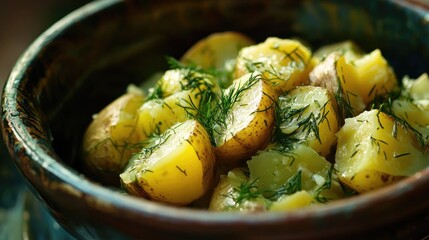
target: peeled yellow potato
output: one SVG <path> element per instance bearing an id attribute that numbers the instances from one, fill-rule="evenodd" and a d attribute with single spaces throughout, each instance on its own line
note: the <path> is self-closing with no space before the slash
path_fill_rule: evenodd
<path id="1" fill-rule="evenodd" d="M 139 153 L 134 156 L 124 173 L 120 174 L 122 185 L 126 191 L 132 194 L 165 203 L 176 205 L 186 205 L 196 200 L 204 195 L 212 185 L 215 157 L 209 138 L 204 128 L 196 120 L 188 120 L 174 126 L 163 134 L 154 145 L 149 148 L 145 148 Z"/>
<path id="2" fill-rule="evenodd" d="M 221 129 L 215 133 L 215 152 L 217 157 L 217 161 L 222 164 L 233 165 L 238 163 L 248 158 L 260 149 L 262 149 L 270 139 L 272 130 L 275 122 L 274 111 L 274 105 L 275 93 L 271 85 L 264 81 L 257 75 L 253 73 L 245 75 L 239 79 L 235 80 L 231 86 L 227 90 L 225 94 L 227 101 L 232 101 L 225 118 L 224 126 L 217 126 Z"/>
<path id="3" fill-rule="evenodd" d="M 314 199 L 312 195 L 308 192 L 304 190 L 302 190 L 290 195 L 285 195 L 283 196 L 278 200 L 272 203 L 269 208 L 269 211 L 290 211 L 292 210 L 304 208 L 304 207 L 309 206 L 313 203 L 314 203 Z"/>
<path id="4" fill-rule="evenodd" d="M 417 141 L 416 137 L 410 129 L 406 128 L 391 117 L 384 113 L 377 110 L 366 111 L 356 117 L 352 118 L 346 119 L 345 124 L 338 133 L 338 142 L 335 160 L 335 167 L 338 171 L 340 181 L 347 185 L 358 192 L 365 192 L 382 187 L 403 178 L 411 175 L 429 166 L 429 158 L 426 156 L 424 147 Z"/>
<path id="5" fill-rule="evenodd" d="M 308 86 L 301 86 L 294 89 L 288 93 L 279 97 L 278 102 L 279 129 L 288 138 L 311 147 L 321 155 L 327 158 L 336 142 L 336 133 L 339 129 L 339 116 L 337 116 L 336 103 L 332 93 L 325 89 L 320 87 Z"/>
<path id="6" fill-rule="evenodd" d="M 262 73 L 262 78 L 271 83 L 280 94 L 289 90 L 296 86 L 300 85 L 306 81 L 308 73 L 313 65 L 310 63 L 311 55 L 311 51 L 300 42 L 296 40 L 286 39 L 281 39 L 274 37 L 269 37 L 265 42 L 247 47 L 244 47 L 240 52 L 237 58 L 237 62 L 234 73 L 234 77 L 238 78 L 250 72 L 258 71 Z"/>
<path id="7" fill-rule="evenodd" d="M 353 61 L 353 66 L 355 67 L 357 75 L 357 83 L 356 85 L 360 95 L 367 106 L 370 103 L 378 96 L 384 96 L 394 89 L 398 84 L 396 77 L 392 69 L 389 65 L 387 61 L 382 55 L 379 49 L 377 49 Z"/>
<path id="8" fill-rule="evenodd" d="M 325 45 L 321 47 L 314 52 L 312 56 L 312 59 L 316 65 L 320 63 L 327 57 L 334 52 L 337 52 L 345 57 L 347 61 L 352 61 L 362 56 L 364 53 L 353 41 L 349 40 L 345 41 L 331 44 Z"/>
<path id="9" fill-rule="evenodd" d="M 420 132 L 426 144 L 428 143 L 429 137 L 429 78 L 427 74 L 423 74 L 415 80 L 410 79 L 407 77 L 403 79 L 403 84 L 404 86 L 402 90 L 401 95 L 398 99 L 395 99 L 392 103 L 391 109 L 394 114 L 408 122 L 413 128 Z"/>
<path id="10" fill-rule="evenodd" d="M 139 137 L 136 133 L 137 111 L 143 102 L 143 94 L 135 91 L 126 93 L 108 105 L 95 116 L 85 133 L 83 139 L 83 167 L 85 172 L 91 177 L 103 183 L 111 185 L 119 185 L 119 175 L 130 158 L 131 154 L 140 150 L 139 141 Z"/>
<path id="11" fill-rule="evenodd" d="M 255 180 L 255 186 L 267 197 L 276 201 L 284 195 L 290 195 L 298 191 L 305 190 L 314 198 L 314 202 L 320 201 L 321 202 L 342 198 L 344 197 L 344 193 L 340 185 L 336 174 L 332 168 L 332 164 L 323 157 L 318 154 L 313 149 L 302 144 L 299 144 L 290 149 L 282 151 L 278 150 L 273 146 L 264 150 L 259 152 L 254 156 L 247 163 L 250 173 L 250 180 Z"/>

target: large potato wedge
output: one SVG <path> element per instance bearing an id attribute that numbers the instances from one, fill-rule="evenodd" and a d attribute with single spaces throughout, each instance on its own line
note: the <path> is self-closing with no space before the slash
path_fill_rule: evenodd
<path id="1" fill-rule="evenodd" d="M 336 143 L 336 133 L 339 129 L 339 115 L 337 117 L 336 102 L 332 94 L 326 89 L 320 87 L 308 86 L 301 86 L 294 89 L 288 93 L 280 96 L 278 100 L 277 119 L 279 128 L 284 136 L 291 141 L 299 142 L 311 147 L 321 155 L 327 158 Z"/>
<path id="2" fill-rule="evenodd" d="M 244 47 L 240 52 L 237 58 L 237 63 L 234 72 L 234 77 L 238 78 L 250 72 L 258 71 L 262 73 L 262 78 L 271 83 L 280 94 L 289 90 L 296 86 L 300 85 L 307 80 L 307 76 L 312 67 L 310 63 L 311 55 L 311 51 L 299 41 L 295 40 L 270 37 L 265 42 L 247 47 Z"/>
<path id="3" fill-rule="evenodd" d="M 165 203 L 176 205 L 187 205 L 203 196 L 212 186 L 215 157 L 209 138 L 204 128 L 196 120 L 188 120 L 173 126 L 162 135 L 155 144 L 149 148 L 145 148 L 138 154 L 134 156 L 126 170 L 120 175 L 121 179 L 122 185 L 126 191 L 132 194 Z"/>
<path id="4" fill-rule="evenodd" d="M 416 135 L 411 131 L 393 118 L 384 113 L 377 110 L 366 111 L 356 117 L 352 118 L 346 119 L 345 124 L 338 133 L 338 142 L 335 160 L 335 167 L 338 171 L 340 181 L 347 185 L 358 192 L 365 192 L 385 186 L 400 179 L 411 175 L 429 166 L 429 158 L 426 156 L 424 147 L 417 140 Z"/>
<path id="5" fill-rule="evenodd" d="M 214 132 L 215 136 L 215 151 L 219 164 L 234 165 L 248 158 L 266 145 L 270 138 L 275 121 L 274 112 L 274 108 L 275 92 L 271 85 L 261 79 L 257 74 L 252 73 L 245 75 L 239 79 L 235 80 L 231 86 L 227 90 L 224 96 L 223 102 L 228 101 L 230 105 L 228 107 L 224 117 L 223 125 L 218 126 L 220 132 Z"/>
<path id="6" fill-rule="evenodd" d="M 83 168 L 89 177 L 93 178 L 103 183 L 111 185 L 119 185 L 119 175 L 130 158 L 131 154 L 140 150 L 139 144 L 140 140 L 135 130 L 137 119 L 136 114 L 144 100 L 143 95 L 137 92 L 128 92 L 111 103 L 98 113 L 87 128 L 83 138 Z"/>

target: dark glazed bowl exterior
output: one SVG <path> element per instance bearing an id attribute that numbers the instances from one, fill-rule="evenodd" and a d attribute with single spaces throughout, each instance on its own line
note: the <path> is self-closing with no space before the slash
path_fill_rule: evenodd
<path id="1" fill-rule="evenodd" d="M 23 54 L 12 71 L 3 91 L 2 102 L 2 132 L 10 154 L 33 192 L 66 230 L 79 239 L 305 239 L 309 238 L 332 239 L 343 237 L 373 239 L 421 239 L 429 232 L 429 169 L 424 170 L 394 185 L 366 194 L 334 202 L 318 208 L 311 208 L 289 213 L 264 213 L 248 215 L 224 213 L 210 213 L 206 211 L 171 207 L 128 196 L 118 190 L 101 186 L 80 172 L 79 159 L 79 146 L 82 134 L 92 115 L 123 92 L 129 83 L 138 83 L 155 72 L 166 69 L 165 55 L 178 57 L 199 39 L 213 32 L 232 30 L 243 32 L 259 42 L 270 36 L 303 38 L 314 48 L 323 44 L 348 39 L 354 40 L 366 50 L 379 48 L 391 63 L 399 78 L 406 74 L 415 77 L 429 70 L 429 5 L 421 1 L 386 0 L 382 1 L 338 0 L 313 1 L 283 0 L 183 0 L 133 1 L 107 0 L 93 2 L 70 14 L 42 34 Z"/>

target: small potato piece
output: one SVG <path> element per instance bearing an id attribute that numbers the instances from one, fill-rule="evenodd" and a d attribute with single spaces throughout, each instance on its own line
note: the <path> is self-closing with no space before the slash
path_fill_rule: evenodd
<path id="1" fill-rule="evenodd" d="M 250 72 L 257 71 L 262 73 L 262 78 L 271 83 L 280 94 L 281 94 L 305 82 L 308 74 L 312 66 L 310 63 L 311 55 L 311 51 L 297 40 L 283 39 L 272 37 L 266 39 L 266 41 L 262 43 L 243 48 L 238 55 L 237 62 L 234 73 L 234 77 L 238 78 Z"/>
<path id="2" fill-rule="evenodd" d="M 247 159 L 257 151 L 265 146 L 271 137 L 271 133 L 275 123 L 274 106 L 275 93 L 271 85 L 260 79 L 259 75 L 253 73 L 245 75 L 239 79 L 235 80 L 231 86 L 227 90 L 225 94 L 226 98 L 221 101 L 228 101 L 231 105 L 225 117 L 225 128 L 220 130 L 220 133 L 216 132 L 214 138 L 216 147 L 215 151 L 218 163 L 228 165 L 235 165 L 243 160 Z M 217 127 L 222 128 L 222 126 Z"/>
<path id="3" fill-rule="evenodd" d="M 346 119 L 345 124 L 338 133 L 338 142 L 335 160 L 335 167 L 338 171 L 340 181 L 347 185 L 358 192 L 365 192 L 385 186 L 402 178 L 413 174 L 429 166 L 429 159 L 425 155 L 423 146 L 419 144 L 414 134 L 398 122 L 388 115 L 377 110 L 366 111 L 356 117 L 352 118 Z"/>
<path id="4" fill-rule="evenodd" d="M 338 199 L 344 197 L 344 193 L 339 183 L 336 175 L 332 168 L 332 164 L 318 154 L 312 148 L 299 144 L 290 150 L 282 151 L 276 150 L 275 147 L 261 151 L 250 160 L 247 163 L 250 173 L 250 180 L 256 180 L 255 184 L 259 191 L 263 192 L 268 197 L 272 198 L 279 193 L 279 189 L 283 189 L 286 187 L 296 187 L 300 186 L 298 190 L 304 190 L 309 192 L 315 199 Z M 289 181 L 293 182 L 293 186 L 288 186 Z M 300 180 L 297 183 L 291 179 Z M 290 192 L 287 189 L 286 193 Z"/>
<path id="5" fill-rule="evenodd" d="M 429 78 L 427 74 L 423 74 L 415 80 L 412 80 L 407 77 L 403 79 L 404 88 L 402 89 L 401 96 L 397 99 L 393 101 L 392 106 L 392 110 L 395 115 L 403 119 L 409 123 L 412 127 L 421 133 L 424 140 L 427 145 L 429 137 Z"/>
<path id="6" fill-rule="evenodd" d="M 348 41 L 340 42 L 327 45 L 323 46 L 315 51 L 313 54 L 312 58 L 316 65 L 323 61 L 324 59 L 334 52 L 337 52 L 344 56 L 348 62 L 352 61 L 362 56 L 364 53 L 355 43 L 349 40 Z"/>
<path id="7" fill-rule="evenodd" d="M 353 66 L 355 67 L 357 75 L 356 84 L 358 91 L 364 102 L 367 105 L 373 101 L 378 96 L 385 96 L 397 86 L 398 84 L 396 77 L 392 69 L 389 65 L 387 61 L 382 55 L 379 49 L 377 49 L 353 61 Z"/>
<path id="8" fill-rule="evenodd" d="M 161 202 L 176 205 L 187 205 L 201 197 L 208 191 L 212 184 L 215 158 L 211 144 L 208 135 L 203 127 L 196 120 L 188 120 L 174 126 L 163 134 L 155 145 L 149 148 L 144 148 L 140 153 L 135 156 L 125 172 L 120 175 L 123 188 L 131 194 Z"/>
<path id="9" fill-rule="evenodd" d="M 269 211 L 289 211 L 303 208 L 307 206 L 310 206 L 314 201 L 314 199 L 312 195 L 308 192 L 304 190 L 302 190 L 290 195 L 284 195 L 279 199 L 271 204 L 269 208 Z"/>
<path id="10" fill-rule="evenodd" d="M 269 202 L 261 195 L 255 187 L 254 183 L 249 181 L 249 178 L 243 168 L 236 168 L 229 171 L 226 175 L 222 175 L 220 181 L 214 190 L 210 203 L 209 208 L 210 211 L 228 211 L 251 212 L 257 212 L 266 211 Z"/>
<path id="11" fill-rule="evenodd" d="M 327 157 L 330 153 L 332 148 L 336 142 L 336 133 L 339 129 L 339 121 L 336 110 L 336 103 L 332 94 L 324 88 L 311 86 L 300 86 L 286 94 L 279 97 L 278 102 L 278 106 L 279 126 L 280 130 L 290 138 L 311 147 L 321 155 Z"/>
<path id="12" fill-rule="evenodd" d="M 96 116 L 88 127 L 83 138 L 83 167 L 88 176 L 108 185 L 119 185 L 119 175 L 128 161 L 132 153 L 140 151 L 140 149 L 132 146 L 138 145 L 139 138 L 135 131 L 137 118 L 136 117 L 136 112 L 144 101 L 142 93 L 134 92 L 128 92 L 117 99 L 108 105 Z"/>
<path id="13" fill-rule="evenodd" d="M 210 75 L 197 72 L 187 69 L 168 70 L 158 82 L 156 87 L 151 90 L 149 98 L 138 110 L 138 118 L 136 130 L 141 139 L 146 139 L 154 134 L 162 133 L 167 129 L 176 123 L 188 119 L 188 113 L 186 108 L 193 104 L 198 108 L 203 91 L 219 91 L 219 87 L 216 83 L 216 80 Z"/>
<path id="14" fill-rule="evenodd" d="M 254 44 L 253 40 L 242 34 L 237 32 L 227 31 L 229 32 L 214 33 L 196 43 L 185 53 L 181 59 L 181 63 L 195 65 L 207 70 L 211 70 L 215 69 L 218 71 L 223 71 L 230 75 L 233 71 L 238 53 L 243 47 Z M 227 79 L 219 79 L 221 87 L 226 87 L 230 85 L 232 79 L 231 76 L 227 76 Z"/>

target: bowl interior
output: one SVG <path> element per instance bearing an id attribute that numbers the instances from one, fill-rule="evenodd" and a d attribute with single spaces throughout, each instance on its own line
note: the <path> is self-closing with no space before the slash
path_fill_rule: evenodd
<path id="1" fill-rule="evenodd" d="M 83 184 L 80 169 L 80 145 L 83 133 L 93 114 L 124 92 L 129 83 L 139 84 L 155 72 L 167 69 L 166 56 L 180 57 L 193 43 L 213 32 L 228 31 L 239 31 L 259 42 L 270 36 L 285 38 L 297 37 L 304 40 L 314 49 L 324 44 L 351 39 L 366 50 L 379 48 L 391 64 L 399 78 L 406 74 L 414 78 L 426 71 L 429 64 L 429 22 L 423 9 L 412 5 L 407 1 L 313 1 L 252 0 L 244 1 L 211 0 L 201 1 L 123 1 L 111 0 L 94 2 L 69 15 L 38 38 L 17 63 L 5 88 L 3 99 L 4 125 L 4 136 L 9 146 L 20 145 L 10 150 L 17 160 L 17 165 L 34 190 L 58 218 L 64 223 L 78 219 L 69 216 L 72 211 L 59 204 L 40 179 L 39 172 L 49 181 L 64 182 L 89 195 L 102 194 L 110 205 L 123 204 L 124 195 L 113 193 L 109 199 L 111 190 L 104 190 L 85 176 Z M 352 214 L 369 202 L 358 198 L 351 206 L 341 201 L 338 205 L 349 210 L 348 214 Z M 191 216 L 166 207 L 161 207 L 164 220 L 168 215 L 179 218 Z M 130 209 L 144 212 L 134 199 L 124 201 L 133 205 Z M 238 220 L 232 217 L 211 217 L 216 222 Z M 377 194 L 370 194 L 370 203 L 375 209 Z M 308 211 L 303 215 L 293 215 L 297 220 L 314 213 Z M 269 223 L 276 220 L 266 216 L 258 219 Z M 403 201 L 398 195 L 394 197 L 393 205 Z M 338 214 L 333 207 L 328 207 L 330 214 Z M 413 184 L 419 179 L 411 179 L 407 184 Z M 389 195 L 384 189 L 380 195 Z M 406 184 L 397 187 L 402 191 Z M 277 227 L 273 233 L 282 232 Z M 69 215 L 60 213 L 66 209 Z M 153 207 L 151 203 L 143 202 Z"/>

